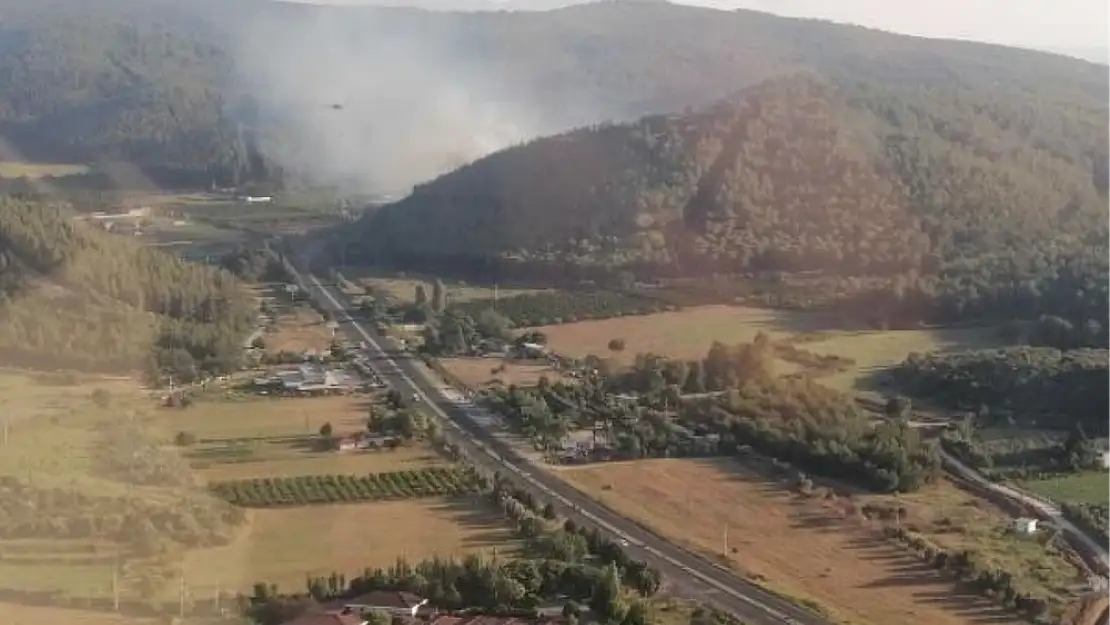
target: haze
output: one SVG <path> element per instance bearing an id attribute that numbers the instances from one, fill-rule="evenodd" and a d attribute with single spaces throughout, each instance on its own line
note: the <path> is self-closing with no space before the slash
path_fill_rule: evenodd
<path id="1" fill-rule="evenodd" d="M 256 98 L 271 117 L 277 117 L 294 144 L 266 151 L 291 168 L 313 174 L 318 181 L 338 183 L 352 190 L 406 194 L 411 186 L 522 140 L 598 120 L 588 102 L 579 103 L 580 112 L 538 112 L 535 104 L 542 95 L 523 91 L 464 53 L 470 41 L 449 41 L 450 33 L 429 32 L 426 19 L 421 31 L 377 23 L 375 16 L 363 11 L 318 9 L 295 16 L 269 17 L 255 22 L 237 40 L 236 61 Z M 1104 0 L 1070 0 L 1015 2 L 1004 0 L 932 0 L 917 4 L 881 0 L 701 0 L 682 2 L 721 9 L 751 8 L 786 16 L 819 18 L 921 36 L 968 39 L 1038 48 L 1099 59 L 1105 53 L 1107 10 Z M 558 0 L 300 0 L 329 5 L 397 5 L 458 10 L 505 9 L 544 10 L 582 2 Z"/>
<path id="2" fill-rule="evenodd" d="M 267 151 L 285 166 L 313 175 L 318 181 L 339 184 L 351 190 L 406 194 L 410 186 L 521 140 L 555 130 L 530 117 L 526 108 L 516 104 L 495 77 L 452 55 L 434 34 L 405 33 L 394 24 L 386 28 L 364 13 L 313 11 L 309 22 L 299 19 L 293 25 L 286 18 L 253 21 L 249 31 L 237 38 L 236 63 L 265 114 L 282 125 L 282 133 L 296 145 Z"/>
<path id="3" fill-rule="evenodd" d="M 1008 0 L 928 0 L 924 2 L 892 2 L 888 0 L 675 0 L 675 4 L 686 4 L 721 9 L 752 9 L 789 17 L 824 19 L 924 37 L 962 39 L 1058 52 L 1106 63 L 1108 43 L 1108 6 L 1105 0 L 1030 0 L 1023 2 Z M 587 0 L 293 0 L 318 4 L 347 5 L 392 5 L 451 10 L 543 10 L 583 3 Z"/>

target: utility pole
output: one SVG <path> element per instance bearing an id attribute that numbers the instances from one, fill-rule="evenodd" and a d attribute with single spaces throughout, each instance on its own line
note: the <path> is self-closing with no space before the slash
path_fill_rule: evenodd
<path id="1" fill-rule="evenodd" d="M 728 536 L 729 526 L 727 521 L 724 528 L 723 538 L 724 546 L 724 552 L 727 558 L 729 552 L 729 543 Z"/>
<path id="2" fill-rule="evenodd" d="M 119 612 L 120 596 L 118 574 L 119 563 L 118 558 L 113 562 L 112 569 L 112 576 L 111 585 L 113 600 L 113 611 Z"/>
<path id="3" fill-rule="evenodd" d="M 183 573 L 180 579 L 179 594 L 179 617 L 184 618 L 185 610 L 185 606 L 186 584 L 184 575 Z"/>

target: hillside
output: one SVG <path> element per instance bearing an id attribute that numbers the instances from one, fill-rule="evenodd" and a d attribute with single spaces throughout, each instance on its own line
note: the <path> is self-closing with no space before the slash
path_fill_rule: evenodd
<path id="1" fill-rule="evenodd" d="M 126 239 L 100 232 L 57 209 L 0 198 L 0 358 L 5 364 L 38 368 L 114 371 L 174 372 L 178 380 L 189 379 L 199 370 L 226 371 L 238 364 L 243 340 L 254 321 L 250 301 L 229 274 L 179 260 L 171 255 L 141 247 Z"/>
<path id="2" fill-rule="evenodd" d="M 999 314 L 1032 318 L 1050 313 L 1087 326 L 1092 337 L 1105 337 L 1106 297 L 1107 105 L 1077 79 L 1066 89 L 1022 95 L 1019 81 L 925 87 L 886 81 L 830 79 L 803 74 L 764 82 L 704 111 L 579 130 L 502 151 L 416 188 L 412 196 L 367 218 L 358 241 L 368 258 L 397 264 L 489 275 L 491 266 L 504 273 L 546 266 L 566 278 L 611 276 L 625 270 L 645 278 L 703 276 L 710 273 L 772 272 L 831 282 L 837 295 L 862 297 L 859 306 L 894 323 L 960 319 Z"/>
<path id="3" fill-rule="evenodd" d="M 1044 54 L 968 43 L 923 40 L 828 23 L 780 18 L 749 11 L 727 12 L 655 2 L 605 2 L 545 12 L 449 13 L 413 9 L 329 7 L 251 0 L 176 2 L 164 0 L 0 0 L 0 158 L 86 163 L 106 159 L 136 163 L 160 184 L 179 187 L 250 180 L 284 181 L 287 170 L 306 170 L 313 175 L 342 174 L 400 188 L 516 141 L 584 125 L 705 106 L 743 87 L 803 69 L 829 76 L 869 78 L 915 90 L 954 83 L 981 86 L 997 80 L 1014 93 L 1047 93 L 1063 100 L 1104 97 L 1105 68 Z M 341 111 L 327 107 L 335 100 L 345 105 Z"/>

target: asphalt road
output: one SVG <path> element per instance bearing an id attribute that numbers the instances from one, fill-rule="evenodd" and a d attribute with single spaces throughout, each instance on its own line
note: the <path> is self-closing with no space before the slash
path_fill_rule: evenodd
<path id="1" fill-rule="evenodd" d="M 630 556 L 647 562 L 661 571 L 671 585 L 682 595 L 709 602 L 735 615 L 749 625 L 829 625 L 829 621 L 790 601 L 767 591 L 739 577 L 726 569 L 669 542 L 590 499 L 558 478 L 535 466 L 473 421 L 460 404 L 444 395 L 442 390 L 422 375 L 418 368 L 425 366 L 422 362 L 389 346 L 382 347 L 387 340 L 369 332 L 347 313 L 345 297 L 333 287 L 321 283 L 315 276 L 306 273 L 301 276 L 302 285 L 321 306 L 333 313 L 341 332 L 356 344 L 365 341 L 376 368 L 384 381 L 408 397 L 416 395 L 445 421 L 444 433 L 451 442 L 464 448 L 475 463 L 490 471 L 513 474 L 555 505 L 561 515 L 583 525 L 595 526 L 623 543 Z"/>

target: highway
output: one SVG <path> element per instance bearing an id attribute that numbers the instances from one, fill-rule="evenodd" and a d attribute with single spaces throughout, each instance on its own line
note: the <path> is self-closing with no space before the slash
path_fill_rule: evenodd
<path id="1" fill-rule="evenodd" d="M 384 339 L 369 332 L 349 314 L 344 295 L 332 286 L 325 285 L 309 272 L 294 276 L 319 305 L 333 314 L 340 331 L 355 344 L 364 341 L 382 379 L 407 397 L 415 395 L 444 421 L 444 433 L 449 441 L 463 448 L 474 462 L 486 470 L 510 474 L 553 503 L 561 515 L 583 525 L 594 526 L 623 543 L 628 554 L 657 568 L 679 594 L 713 604 L 751 625 L 829 625 L 828 620 L 788 600 L 759 587 L 726 569 L 669 542 L 601 505 L 546 471 L 537 467 L 476 423 L 467 413 L 460 401 L 449 396 L 420 371 L 424 363 L 390 347 L 383 349 Z"/>

